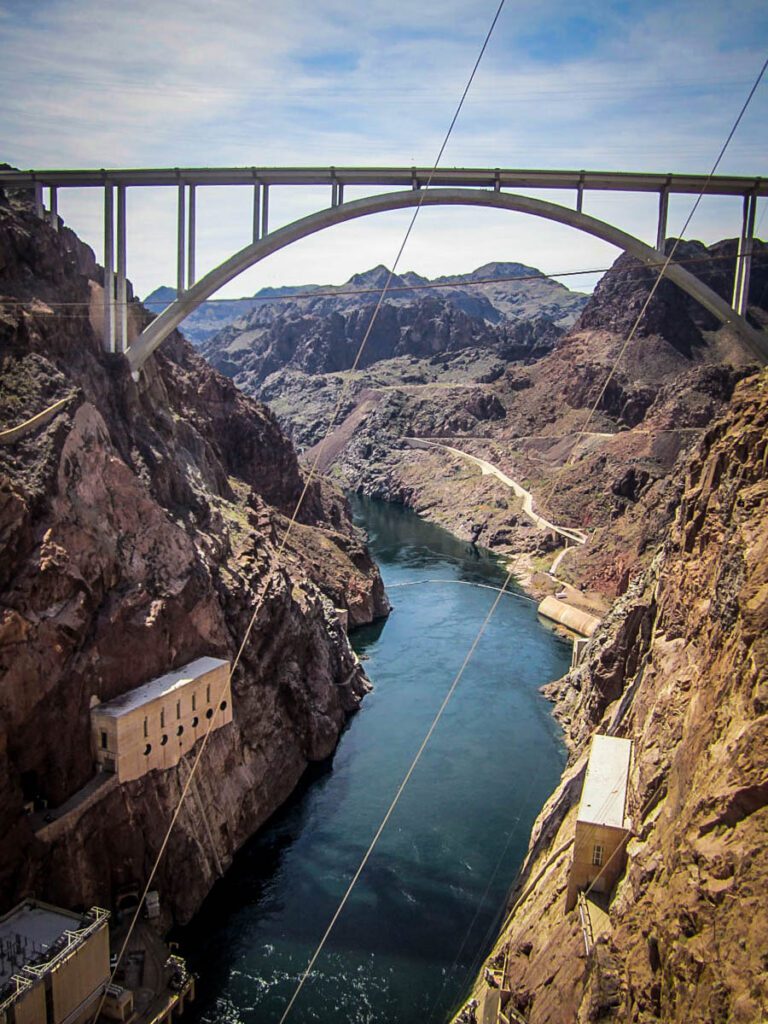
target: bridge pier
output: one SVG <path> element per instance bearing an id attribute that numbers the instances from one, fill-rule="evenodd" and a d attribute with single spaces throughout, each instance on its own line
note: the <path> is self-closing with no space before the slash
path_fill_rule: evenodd
<path id="1" fill-rule="evenodd" d="M 40 182 L 35 182 L 33 188 L 35 212 L 40 219 L 44 218 L 43 190 L 43 186 Z"/>
<path id="2" fill-rule="evenodd" d="M 187 286 L 190 287 L 195 283 L 195 267 L 196 225 L 196 187 L 193 183 L 188 186 L 189 191 L 188 202 L 188 224 L 187 247 Z"/>
<path id="3" fill-rule="evenodd" d="M 55 231 L 59 231 L 58 205 L 57 196 L 57 188 L 54 186 L 50 186 L 49 191 L 49 217 L 51 225 Z"/>
<path id="4" fill-rule="evenodd" d="M 255 183 L 253 187 L 253 242 L 255 243 L 261 239 L 261 187 L 259 183 Z"/>
<path id="5" fill-rule="evenodd" d="M 185 255 L 186 243 L 185 239 L 186 223 L 186 186 L 181 182 L 178 186 L 177 211 L 177 295 L 182 296 L 186 289 L 185 264 Z"/>
<path id="6" fill-rule="evenodd" d="M 343 184 L 335 180 L 334 180 L 331 187 L 331 206 L 336 207 L 344 203 L 343 192 L 344 188 Z"/>
<path id="7" fill-rule="evenodd" d="M 115 285 L 114 262 L 114 186 L 105 183 L 104 192 L 104 328 L 103 345 L 106 351 L 115 353 L 116 349 L 115 342 Z"/>
<path id="8" fill-rule="evenodd" d="M 127 281 L 126 189 L 126 185 L 117 185 L 117 325 L 116 352 L 125 353 L 128 349 Z"/>
<path id="9" fill-rule="evenodd" d="M 754 192 L 744 197 L 743 208 L 742 226 L 737 250 L 732 303 L 733 309 L 742 316 L 746 313 L 748 301 L 750 275 L 757 201 L 757 196 Z"/>
<path id="10" fill-rule="evenodd" d="M 659 208 L 656 247 L 660 254 L 664 254 L 667 229 L 668 208 L 669 198 L 669 186 L 667 185 L 659 192 Z"/>
<path id="11" fill-rule="evenodd" d="M 261 221 L 261 238 L 265 237 L 269 232 L 268 225 L 269 199 L 269 185 L 264 184 L 262 188 Z"/>

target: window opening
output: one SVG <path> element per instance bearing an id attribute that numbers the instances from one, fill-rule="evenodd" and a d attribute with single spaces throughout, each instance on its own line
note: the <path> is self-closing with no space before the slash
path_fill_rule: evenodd
<path id="1" fill-rule="evenodd" d="M 603 865 L 604 853 L 604 846 L 601 844 L 595 844 L 593 848 L 592 865 L 599 867 Z"/>

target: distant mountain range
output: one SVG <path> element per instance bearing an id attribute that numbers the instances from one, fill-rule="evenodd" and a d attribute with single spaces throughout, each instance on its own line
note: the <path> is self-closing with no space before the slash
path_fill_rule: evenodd
<path id="1" fill-rule="evenodd" d="M 588 297 L 572 291 L 533 268 L 518 263 L 496 262 L 485 265 L 468 274 L 447 276 L 431 280 L 412 272 L 393 276 L 366 350 L 364 365 L 406 354 L 428 356 L 469 348 L 492 349 L 506 360 L 544 354 L 574 322 Z M 306 285 L 263 289 L 251 298 L 206 302 L 181 325 L 182 332 L 199 347 L 212 364 L 234 378 L 245 372 L 253 383 L 286 366 L 316 374 L 349 368 L 390 271 L 379 265 L 339 286 Z M 158 312 L 177 296 L 174 289 L 163 287 L 152 293 L 144 303 Z"/>

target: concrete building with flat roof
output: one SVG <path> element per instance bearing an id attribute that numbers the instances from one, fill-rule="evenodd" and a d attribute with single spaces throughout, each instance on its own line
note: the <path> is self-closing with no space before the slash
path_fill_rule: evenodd
<path id="1" fill-rule="evenodd" d="M 575 829 L 573 857 L 566 900 L 566 912 L 576 905 L 579 892 L 589 888 L 598 893 L 610 893 L 623 870 L 626 838 L 632 827 L 627 815 L 627 796 L 632 747 L 630 740 L 600 735 L 594 735 L 592 742 Z"/>
<path id="2" fill-rule="evenodd" d="M 104 703 L 95 705 L 91 710 L 92 737 L 97 765 L 101 771 L 116 773 L 121 783 L 136 779 L 153 770 L 172 768 L 210 728 L 218 729 L 232 721 L 230 671 L 229 662 L 217 658 L 203 657 Z"/>
<path id="3" fill-rule="evenodd" d="M 110 974 L 109 959 L 108 912 L 95 907 L 85 914 L 72 913 L 36 900 L 26 900 L 0 918 L 0 1024 L 82 1024 L 93 1016 L 97 1001 L 105 990 Z"/>

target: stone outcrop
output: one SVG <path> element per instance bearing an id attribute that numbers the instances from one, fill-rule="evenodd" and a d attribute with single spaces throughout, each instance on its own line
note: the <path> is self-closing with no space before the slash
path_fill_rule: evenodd
<path id="1" fill-rule="evenodd" d="M 590 641 L 583 664 L 548 690 L 566 730 L 572 757 L 562 783 L 537 820 L 512 913 L 496 951 L 498 963 L 506 957 L 509 1006 L 532 1024 L 603 1020 L 647 1024 L 658 1020 L 683 1024 L 758 1024 L 768 1013 L 765 952 L 768 942 L 765 896 L 768 873 L 768 788 L 764 774 L 768 740 L 768 371 L 738 384 L 728 413 L 709 428 L 682 478 L 672 528 L 645 574 L 634 582 Z M 633 740 L 629 813 L 635 830 L 627 848 L 627 866 L 587 955 L 577 911 L 565 915 L 564 902 L 575 816 L 589 736 L 596 729 Z"/>
<path id="2" fill-rule="evenodd" d="M 550 350 L 584 305 L 585 297 L 520 264 L 493 263 L 460 278 L 448 277 L 432 281 L 410 272 L 394 276 L 371 329 L 359 365 L 363 369 L 382 361 L 404 356 L 426 358 L 473 349 L 494 351 L 503 360 L 538 357 Z M 268 375 L 287 370 L 315 375 L 351 369 L 389 273 L 383 265 L 352 278 L 343 286 L 267 289 L 245 314 L 202 343 L 201 351 L 214 366 L 231 376 L 247 393 L 256 394 Z M 289 293 L 277 302 L 280 292 Z"/>
<path id="3" fill-rule="evenodd" d="M 326 758 L 368 686 L 333 608 L 348 608 L 351 625 L 367 622 L 389 610 L 380 579 L 341 496 L 326 484 L 312 483 L 282 557 L 277 554 L 305 481 L 294 452 L 271 413 L 209 367 L 178 334 L 167 341 L 135 384 L 122 357 L 103 354 L 89 318 L 100 302 L 103 278 L 91 252 L 69 232 L 41 223 L 23 201 L 0 197 L 0 422 L 10 428 L 64 398 L 52 420 L 0 450 L 0 899 L 5 906 L 28 891 L 67 905 L 110 904 L 118 889 L 145 881 L 186 778 L 190 760 L 86 800 L 50 830 L 23 812 L 25 803 L 47 801 L 50 813 L 86 786 L 93 773 L 89 715 L 90 702 L 107 700 L 203 653 L 233 659 L 255 613 L 255 621 L 233 681 L 234 722 L 213 734 L 200 765 L 195 796 L 182 810 L 156 880 L 164 907 L 176 920 L 187 921 L 238 848 L 289 794 L 310 761 Z M 139 325 L 147 315 L 132 301 L 130 321 Z"/>

